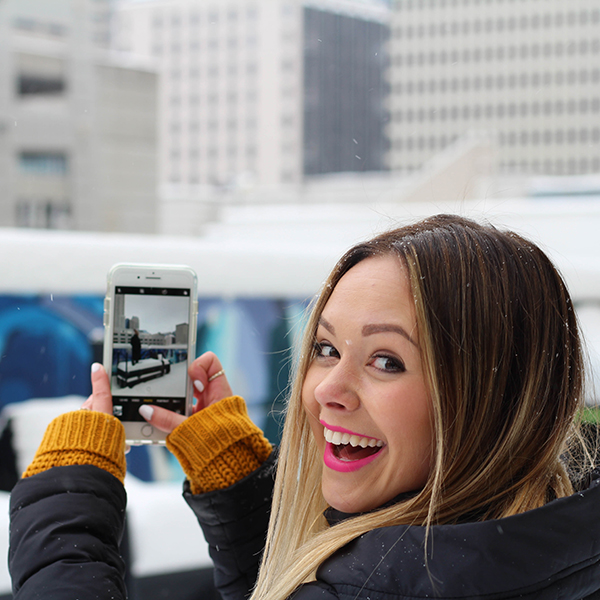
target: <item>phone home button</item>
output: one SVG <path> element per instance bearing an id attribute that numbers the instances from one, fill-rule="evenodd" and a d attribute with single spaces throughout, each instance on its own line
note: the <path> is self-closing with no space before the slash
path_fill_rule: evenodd
<path id="1" fill-rule="evenodd" d="M 142 435 L 146 437 L 150 437 L 153 433 L 154 430 L 152 425 L 147 424 L 142 427 L 141 430 Z"/>

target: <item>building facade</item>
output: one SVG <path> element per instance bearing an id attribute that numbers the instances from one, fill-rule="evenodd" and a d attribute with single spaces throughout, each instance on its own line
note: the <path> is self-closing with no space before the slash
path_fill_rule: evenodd
<path id="1" fill-rule="evenodd" d="M 115 62 L 108 52 L 110 3 L 87 0 L 6 0 L 0 3 L 0 178 L 4 186 L 0 204 L 0 226 L 15 226 L 105 231 L 152 232 L 156 230 L 157 191 L 156 156 L 157 75 L 151 66 L 128 66 Z"/>
<path id="2" fill-rule="evenodd" d="M 498 150 L 498 166 L 501 173 L 543 174 L 555 175 L 600 173 L 600 5 L 596 0 L 398 0 L 394 3 L 390 43 L 390 136 L 389 168 L 401 171 L 413 171 L 455 139 L 472 130 L 482 130 L 494 135 Z"/>
<path id="3" fill-rule="evenodd" d="M 160 98 L 160 181 L 167 186 L 203 186 L 242 187 L 248 183 L 266 186 L 301 183 L 305 174 L 346 170 L 384 169 L 385 163 L 384 67 L 389 6 L 377 0 L 334 0 L 315 2 L 296 0 L 232 0 L 226 3 L 207 3 L 196 0 L 126 0 L 120 3 L 116 17 L 115 42 L 117 50 L 156 58 L 162 78 Z"/>

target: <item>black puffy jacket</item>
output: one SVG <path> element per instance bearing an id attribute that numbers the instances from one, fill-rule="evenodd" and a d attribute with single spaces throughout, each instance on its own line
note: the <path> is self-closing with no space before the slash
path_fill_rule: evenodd
<path id="1" fill-rule="evenodd" d="M 10 539 L 9 562 L 15 600 L 124 600 L 127 596 L 124 582 L 125 568 L 119 552 L 119 544 L 123 532 L 126 503 L 125 489 L 118 479 L 100 468 L 88 465 L 56 467 L 20 481 L 12 491 L 10 506 Z"/>
<path id="2" fill-rule="evenodd" d="M 455 600 L 481 598 L 495 600 L 510 598 L 574 600 L 600 598 L 600 479 L 597 473 L 587 490 L 554 501 L 538 509 L 501 520 L 433 527 L 430 532 L 433 547 L 426 565 L 423 552 L 424 528 L 407 526 L 388 527 L 371 531 L 347 545 L 320 566 L 316 582 L 302 585 L 293 600 L 393 600 L 434 598 Z M 123 563 L 117 551 L 125 512 L 125 488 L 111 475 L 93 466 L 57 467 L 17 483 L 11 498 L 11 544 L 9 557 L 15 600 L 45 599 L 60 600 L 124 600 Z M 203 527 L 215 566 L 215 580 L 224 600 L 243 600 L 255 581 L 268 520 L 273 481 L 271 459 L 253 474 L 228 489 L 197 496 L 184 494 Z"/>
<path id="3" fill-rule="evenodd" d="M 430 530 L 430 550 L 426 564 L 424 557 L 425 527 L 395 526 L 373 530 L 348 544 L 320 566 L 315 582 L 305 584 L 293 595 L 293 600 L 408 600 L 432 598 L 453 600 L 474 599 L 499 600 L 514 598 L 549 600 L 600 599 L 600 473 L 594 473 L 590 486 L 584 491 L 553 501 L 538 509 L 503 519 L 452 525 L 433 526 Z M 247 595 L 256 577 L 259 553 L 268 517 L 271 478 L 266 470 L 269 464 L 230 488 L 200 496 L 184 495 L 196 514 L 209 543 L 216 570 L 216 584 L 224 600 L 239 600 Z"/>

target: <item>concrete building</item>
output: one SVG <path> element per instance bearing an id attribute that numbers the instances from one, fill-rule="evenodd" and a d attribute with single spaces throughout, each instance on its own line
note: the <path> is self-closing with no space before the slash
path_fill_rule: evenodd
<path id="1" fill-rule="evenodd" d="M 152 232 L 156 230 L 156 153 L 157 75 L 151 66 L 126 66 L 115 61 L 104 47 L 109 43 L 110 2 L 85 0 L 3 0 L 0 4 L 0 175 L 3 191 L 0 201 L 0 226 L 15 226 L 107 231 Z"/>
<path id="2" fill-rule="evenodd" d="M 196 0 L 121 0 L 115 19 L 115 46 L 120 51 L 156 58 L 162 77 L 160 104 L 160 180 L 166 189 L 192 187 L 199 196 L 202 186 L 234 187 L 297 184 L 307 175 L 330 172 L 384 169 L 386 152 L 384 99 L 386 88 L 384 76 L 389 7 L 383 0 L 232 0 L 225 3 L 209 3 Z"/>
<path id="3" fill-rule="evenodd" d="M 398 0 L 394 4 L 390 44 L 390 139 L 389 168 L 411 172 L 451 142 L 471 130 L 484 130 L 496 135 L 498 165 L 501 173 L 566 175 L 600 172 L 600 5 L 596 0 Z"/>

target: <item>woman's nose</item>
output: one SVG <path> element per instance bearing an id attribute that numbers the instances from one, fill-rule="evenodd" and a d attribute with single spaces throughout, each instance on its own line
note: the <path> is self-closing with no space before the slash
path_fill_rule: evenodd
<path id="1" fill-rule="evenodd" d="M 318 384 L 315 388 L 314 393 L 316 401 L 323 406 L 331 409 L 350 410 L 356 410 L 360 404 L 360 400 L 358 392 L 358 379 L 351 369 L 340 362 L 334 367 L 328 370 L 325 376 Z"/>

